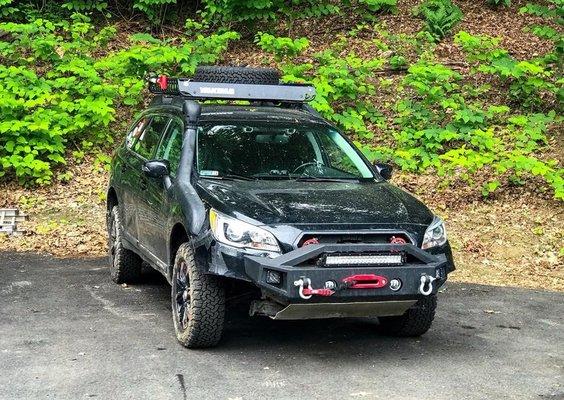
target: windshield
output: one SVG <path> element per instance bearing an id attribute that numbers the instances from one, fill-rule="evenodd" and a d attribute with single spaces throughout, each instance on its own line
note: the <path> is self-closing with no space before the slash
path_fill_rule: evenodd
<path id="1" fill-rule="evenodd" d="M 197 151 L 197 168 L 201 177 L 228 177 L 246 179 L 353 179 L 374 178 L 373 173 L 357 152 L 343 137 L 339 132 L 326 126 L 316 125 L 269 123 L 255 123 L 249 124 L 236 122 L 223 125 L 204 125 L 198 130 Z"/>

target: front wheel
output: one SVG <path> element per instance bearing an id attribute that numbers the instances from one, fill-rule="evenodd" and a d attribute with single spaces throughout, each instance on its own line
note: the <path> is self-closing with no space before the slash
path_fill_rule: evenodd
<path id="1" fill-rule="evenodd" d="M 225 293 L 220 281 L 215 277 L 204 273 L 197 267 L 193 249 L 189 243 L 184 243 L 178 248 L 173 269 L 171 297 L 173 319 L 176 335 L 181 344 L 189 348 L 202 348 L 216 346 L 221 338 L 223 332 L 225 311 Z"/>
<path id="2" fill-rule="evenodd" d="M 401 316 L 385 317 L 379 317 L 380 329 L 385 333 L 393 336 L 408 337 L 413 337 L 420 336 L 426 333 L 430 328 L 434 319 L 437 302 L 436 295 L 430 295 L 421 299 L 411 308 Z"/>

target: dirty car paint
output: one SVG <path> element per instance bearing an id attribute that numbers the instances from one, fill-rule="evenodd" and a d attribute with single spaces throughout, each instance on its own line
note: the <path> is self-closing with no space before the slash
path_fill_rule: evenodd
<path id="1" fill-rule="evenodd" d="M 427 225 L 432 221 L 433 215 L 421 202 L 409 194 L 385 182 L 298 182 L 289 180 L 277 181 L 220 181 L 209 179 L 200 179 L 197 186 L 200 196 L 212 206 L 222 212 L 238 217 L 247 217 L 266 225 L 275 224 L 398 224 L 405 223 Z"/>

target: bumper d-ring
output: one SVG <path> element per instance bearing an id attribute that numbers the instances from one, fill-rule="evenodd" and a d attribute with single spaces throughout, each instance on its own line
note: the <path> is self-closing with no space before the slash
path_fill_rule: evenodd
<path id="1" fill-rule="evenodd" d="M 311 280 L 308 278 L 302 278 L 294 282 L 294 286 L 298 286 L 299 288 L 299 295 L 302 299 L 307 300 L 311 298 L 313 294 L 307 295 L 305 295 L 303 291 L 304 291 L 304 286 L 309 288 L 311 284 Z"/>
<path id="2" fill-rule="evenodd" d="M 433 290 L 433 283 L 436 279 L 436 278 L 425 274 L 421 276 L 420 280 L 419 291 L 422 295 L 427 296 L 431 294 Z M 427 289 L 424 288 L 427 287 Z"/>

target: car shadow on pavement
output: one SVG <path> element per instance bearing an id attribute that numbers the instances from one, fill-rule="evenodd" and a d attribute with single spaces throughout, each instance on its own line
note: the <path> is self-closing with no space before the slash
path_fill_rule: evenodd
<path id="1" fill-rule="evenodd" d="M 487 344 L 485 340 L 464 330 L 460 325 L 451 320 L 445 328 L 446 321 L 437 319 L 429 332 L 421 337 L 403 338 L 388 336 L 379 331 L 377 318 L 354 318 L 284 321 L 277 321 L 264 317 L 249 317 L 246 309 L 236 308 L 228 310 L 225 334 L 218 351 L 238 352 L 258 348 L 264 351 L 294 351 L 298 357 L 312 358 L 325 357 L 332 358 L 337 356 L 344 361 L 357 358 L 406 360 L 423 355 L 441 354 L 446 348 L 454 354 L 462 355 L 486 350 Z"/>
<path id="2" fill-rule="evenodd" d="M 294 349 L 303 355 L 318 356 L 326 351 L 337 354 L 342 358 L 357 357 L 361 354 L 365 356 L 382 358 L 388 355 L 393 359 L 406 359 L 412 357 L 416 350 L 418 354 L 444 351 L 446 347 L 451 352 L 462 354 L 470 352 L 483 351 L 488 343 L 473 332 L 465 328 L 464 321 L 452 321 L 453 314 L 449 316 L 449 322 L 440 317 L 440 303 L 437 317 L 431 330 L 425 336 L 413 338 L 400 338 L 388 336 L 379 332 L 377 318 L 354 318 L 284 321 L 278 321 L 263 317 L 249 317 L 247 304 L 239 303 L 227 307 L 226 324 L 223 339 L 217 348 L 205 350 L 215 353 L 248 351 L 250 349 L 261 349 L 261 351 L 285 351 L 289 348 Z M 135 286 L 150 289 L 160 312 L 165 311 L 161 308 L 165 305 L 169 313 L 168 301 L 170 294 L 170 287 L 166 279 L 158 272 L 147 267 L 143 272 L 141 279 Z M 172 331 L 172 320 L 170 327 Z"/>

